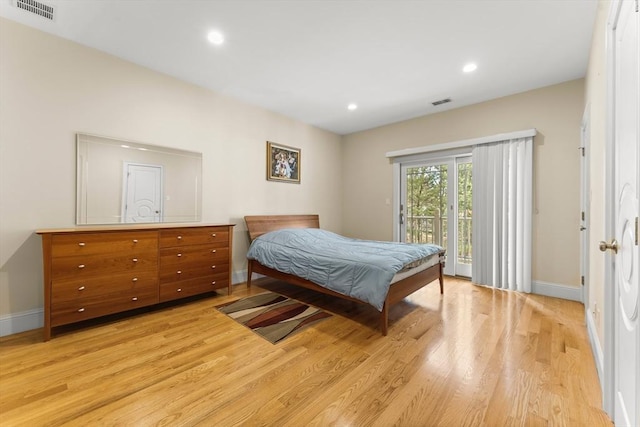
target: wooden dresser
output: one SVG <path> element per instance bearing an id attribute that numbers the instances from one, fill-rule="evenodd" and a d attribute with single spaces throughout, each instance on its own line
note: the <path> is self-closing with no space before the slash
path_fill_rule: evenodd
<path id="1" fill-rule="evenodd" d="M 231 268 L 233 225 L 146 224 L 134 226 L 109 226 L 38 230 L 42 238 L 43 251 L 45 310 L 44 317 L 44 340 L 50 340 L 52 328 L 89 319 L 226 288 L 231 293 Z"/>

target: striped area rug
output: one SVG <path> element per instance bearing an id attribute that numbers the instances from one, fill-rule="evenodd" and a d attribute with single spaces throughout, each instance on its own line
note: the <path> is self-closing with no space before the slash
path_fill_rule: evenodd
<path id="1" fill-rule="evenodd" d="M 243 298 L 239 300 L 215 307 L 221 312 L 227 315 L 236 321 L 246 326 L 267 340 L 274 344 L 306 328 L 331 316 L 332 315 L 319 309 L 271 292 L 268 292 Z"/>

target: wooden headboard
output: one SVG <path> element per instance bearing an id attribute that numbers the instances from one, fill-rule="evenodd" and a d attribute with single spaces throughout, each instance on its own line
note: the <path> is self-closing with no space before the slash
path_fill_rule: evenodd
<path id="1" fill-rule="evenodd" d="M 263 234 L 272 231 L 287 228 L 319 228 L 319 215 L 266 215 L 262 216 L 246 216 L 244 217 L 249 233 L 251 241 Z"/>

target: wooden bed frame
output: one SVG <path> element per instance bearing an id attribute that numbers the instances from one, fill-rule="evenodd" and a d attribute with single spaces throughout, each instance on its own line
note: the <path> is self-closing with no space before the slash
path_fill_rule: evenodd
<path id="1" fill-rule="evenodd" d="M 443 262 L 441 261 L 433 266 L 392 284 L 387 295 L 380 317 L 380 326 L 382 334 L 386 336 L 388 332 L 388 314 L 389 306 L 398 302 L 414 292 L 435 280 L 439 280 L 441 295 L 443 291 Z M 319 228 L 319 215 L 270 215 L 268 216 L 245 216 L 244 218 L 249 232 L 249 236 L 252 241 L 259 236 L 270 231 L 286 228 Z M 288 283 L 340 298 L 360 303 L 364 302 L 323 287 L 300 277 L 278 271 L 265 266 L 254 260 L 248 260 L 247 286 L 250 287 L 252 273 L 257 273 L 284 281 Z"/>

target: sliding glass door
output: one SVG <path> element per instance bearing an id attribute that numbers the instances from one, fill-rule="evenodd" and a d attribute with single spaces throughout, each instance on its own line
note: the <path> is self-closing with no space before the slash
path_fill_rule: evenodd
<path id="1" fill-rule="evenodd" d="M 471 241 L 472 186 L 471 181 L 472 166 L 470 157 L 463 157 L 425 163 L 403 164 L 401 168 L 400 217 L 400 241 L 414 243 L 434 243 L 447 249 L 447 260 L 444 274 L 452 275 L 471 276 Z"/>
<path id="2" fill-rule="evenodd" d="M 456 233 L 457 237 L 455 268 L 455 274 L 462 276 L 471 277 L 472 255 L 472 165 L 470 156 L 456 161 L 456 180 L 455 185 L 457 189 L 456 209 L 457 225 Z"/>

